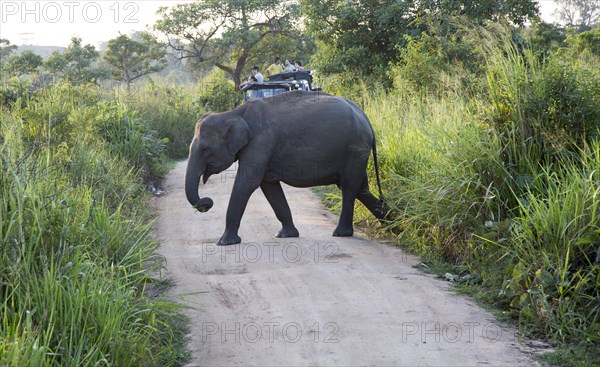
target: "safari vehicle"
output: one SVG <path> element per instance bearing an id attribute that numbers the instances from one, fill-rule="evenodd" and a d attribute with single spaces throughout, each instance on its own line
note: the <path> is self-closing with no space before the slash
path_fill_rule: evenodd
<path id="1" fill-rule="evenodd" d="M 297 71 L 295 72 L 281 73 L 268 76 L 268 80 L 262 83 L 254 82 L 243 84 L 240 87 L 244 95 L 244 101 L 252 99 L 270 97 L 293 90 L 298 90 L 319 91 L 322 89 L 312 84 L 313 78 L 309 71 Z"/>

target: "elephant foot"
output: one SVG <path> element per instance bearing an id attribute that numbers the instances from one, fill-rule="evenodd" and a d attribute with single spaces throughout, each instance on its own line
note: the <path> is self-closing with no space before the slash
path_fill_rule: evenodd
<path id="1" fill-rule="evenodd" d="M 353 236 L 353 229 L 351 228 L 343 228 L 337 227 L 333 233 L 333 236 L 336 237 L 348 237 Z"/>
<path id="2" fill-rule="evenodd" d="M 284 238 L 295 237 L 299 237 L 299 233 L 297 229 L 295 227 L 292 227 L 288 228 L 283 228 L 277 233 L 276 238 Z"/>
<path id="3" fill-rule="evenodd" d="M 224 234 L 221 238 L 217 244 L 217 245 L 222 246 L 230 245 L 235 244 L 241 243 L 241 239 L 237 234 L 231 235 Z"/>

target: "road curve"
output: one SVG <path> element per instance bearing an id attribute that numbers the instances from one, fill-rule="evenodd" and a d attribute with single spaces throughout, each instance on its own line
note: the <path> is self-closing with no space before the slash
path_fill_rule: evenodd
<path id="1" fill-rule="evenodd" d="M 153 201 L 157 211 L 156 236 L 161 242 L 160 252 L 166 257 L 166 276 L 174 279 L 175 285 L 169 294 L 190 307 L 184 312 L 191 318 L 189 348 L 193 354 L 189 366 L 540 366 L 531 357 L 532 351 L 516 340 L 514 330 L 500 323 L 466 297 L 454 294 L 449 284 L 414 269 L 419 260 L 395 247 L 368 240 L 359 234 L 352 238 L 335 238 L 331 236 L 338 219 L 321 206 L 318 199 L 310 190 L 284 187 L 300 237 L 291 239 L 275 239 L 274 234 L 281 228 L 260 189 L 252 196 L 240 227 L 241 244 L 222 248 L 215 245 L 224 230 L 226 210 L 235 172 L 235 167 L 211 178 L 207 184 L 200 187 L 201 196 L 210 196 L 216 204 L 208 213 L 197 213 L 186 201 L 183 187 L 186 162 L 180 162 L 167 176 L 164 184 L 167 194 Z"/>

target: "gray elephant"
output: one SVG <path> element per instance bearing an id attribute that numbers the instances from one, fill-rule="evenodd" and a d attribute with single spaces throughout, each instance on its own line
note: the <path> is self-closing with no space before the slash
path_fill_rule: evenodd
<path id="1" fill-rule="evenodd" d="M 366 168 L 371 150 L 373 150 L 378 187 L 381 194 L 373 129 L 365 113 L 353 102 L 347 99 L 316 92 L 293 91 L 269 98 L 253 100 L 231 111 L 207 116 L 197 121 L 194 137 L 190 147 L 185 183 L 186 198 L 197 210 L 204 212 L 212 208 L 213 202 L 210 198 L 199 198 L 198 191 L 200 178 L 205 184 L 211 175 L 221 172 L 238 160 L 239 165 L 227 211 L 225 231 L 217 244 L 224 245 L 241 243 L 238 233 L 240 222 L 251 194 L 260 187 L 282 225 L 277 237 L 298 237 L 299 233 L 293 222 L 291 212 L 280 183 L 301 187 L 335 184 L 342 189 L 342 211 L 333 236 L 352 236 L 354 203 L 357 198 L 379 219 L 383 220 L 389 211 L 384 201 L 376 198 L 369 190 Z"/>

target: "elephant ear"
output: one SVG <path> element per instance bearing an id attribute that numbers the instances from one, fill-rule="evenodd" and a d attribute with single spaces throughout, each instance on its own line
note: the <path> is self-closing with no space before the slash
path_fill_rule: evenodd
<path id="1" fill-rule="evenodd" d="M 226 138 L 228 147 L 230 154 L 235 155 L 249 142 L 250 138 L 250 129 L 247 123 L 243 118 L 239 117 L 235 117 L 227 121 L 229 128 L 227 132 Z"/>

